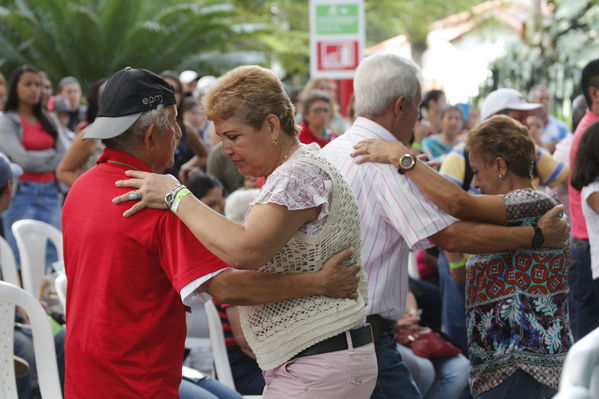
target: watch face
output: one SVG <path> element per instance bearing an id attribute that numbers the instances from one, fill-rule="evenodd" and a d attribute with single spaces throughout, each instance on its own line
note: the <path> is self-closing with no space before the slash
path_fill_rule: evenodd
<path id="1" fill-rule="evenodd" d="M 409 169 L 413 168 L 413 167 L 415 163 L 415 160 L 412 155 L 406 154 L 402 156 L 400 160 L 400 164 L 403 169 L 409 170 Z"/>
<path id="2" fill-rule="evenodd" d="M 174 196 L 172 192 L 170 192 L 166 195 L 165 199 L 165 203 L 166 201 L 168 207 L 170 208 L 171 207 L 174 200 Z"/>

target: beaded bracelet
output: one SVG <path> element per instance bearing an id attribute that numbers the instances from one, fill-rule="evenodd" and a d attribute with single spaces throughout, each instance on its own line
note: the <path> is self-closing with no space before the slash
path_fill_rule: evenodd
<path id="1" fill-rule="evenodd" d="M 461 260 L 454 262 L 449 262 L 449 269 L 456 269 L 462 267 L 466 265 L 466 258 L 462 258 Z"/>

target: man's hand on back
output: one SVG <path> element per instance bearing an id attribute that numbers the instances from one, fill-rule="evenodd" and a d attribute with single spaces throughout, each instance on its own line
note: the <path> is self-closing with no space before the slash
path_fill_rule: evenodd
<path id="1" fill-rule="evenodd" d="M 567 219 L 563 213 L 564 205 L 557 205 L 546 213 L 539 219 L 538 224 L 543 233 L 544 239 L 543 247 L 554 248 L 562 248 L 567 245 L 569 236 L 569 224 Z"/>
<path id="2" fill-rule="evenodd" d="M 357 298 L 357 290 L 359 279 L 357 274 L 360 269 L 359 265 L 346 266 L 342 262 L 354 254 L 354 248 L 348 248 L 334 255 L 326 261 L 321 270 L 315 273 L 315 282 L 320 288 L 321 295 L 338 298 L 349 298 L 353 299 Z"/>

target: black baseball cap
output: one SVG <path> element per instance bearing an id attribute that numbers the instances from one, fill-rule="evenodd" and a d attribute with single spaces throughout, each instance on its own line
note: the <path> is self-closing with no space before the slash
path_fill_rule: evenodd
<path id="1" fill-rule="evenodd" d="M 128 129 L 145 112 L 155 109 L 160 105 L 167 106 L 176 104 L 175 91 L 173 87 L 157 74 L 147 70 L 127 67 L 114 74 L 107 82 L 104 90 L 101 95 L 98 115 L 92 124 L 86 128 L 84 138 L 107 139 L 118 136 Z"/>

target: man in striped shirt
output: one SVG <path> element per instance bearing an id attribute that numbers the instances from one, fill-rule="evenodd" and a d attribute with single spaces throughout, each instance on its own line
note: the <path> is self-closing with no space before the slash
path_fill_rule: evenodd
<path id="1" fill-rule="evenodd" d="M 428 248 L 433 244 L 453 252 L 486 253 L 521 247 L 531 247 L 535 230 L 531 227 L 508 227 L 459 221 L 446 214 L 426 198 L 416 185 L 390 165 L 370 163 L 357 164 L 351 156 L 357 143 L 367 139 L 399 140 L 409 144 L 414 125 L 418 119 L 421 90 L 418 67 L 412 62 L 399 56 L 390 54 L 377 54 L 364 59 L 358 68 L 354 81 L 355 103 L 358 118 L 347 132 L 326 146 L 321 152 L 340 169 L 351 185 L 357 200 L 361 217 L 362 259 L 368 282 L 368 304 L 366 310 L 375 333 L 379 374 L 376 387 L 371 398 L 417 398 L 421 397 L 396 347 L 392 330 L 397 320 L 404 315 L 408 283 L 407 267 L 409 248 Z M 555 234 L 559 224 L 553 216 L 539 222 L 546 239 Z"/>

